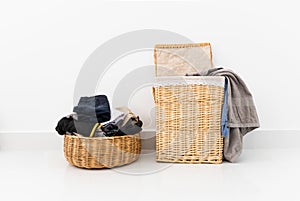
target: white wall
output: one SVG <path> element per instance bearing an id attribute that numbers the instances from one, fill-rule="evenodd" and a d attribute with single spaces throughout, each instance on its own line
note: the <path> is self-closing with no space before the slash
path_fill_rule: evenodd
<path id="1" fill-rule="evenodd" d="M 73 105 L 73 95 L 76 78 L 85 60 L 95 49 L 107 40 L 126 32 L 142 29 L 162 29 L 172 31 L 184 35 L 194 41 L 207 41 L 212 42 L 215 64 L 229 67 L 233 69 L 243 77 L 254 96 L 261 121 L 261 128 L 275 130 L 295 130 L 300 129 L 299 119 L 300 109 L 299 105 L 300 99 L 299 91 L 300 61 L 299 52 L 300 38 L 298 2 L 290 0 L 278 2 L 270 1 L 253 0 L 248 2 L 240 1 L 222 1 L 182 2 L 153 3 L 127 2 L 101 3 L 97 1 L 52 0 L 53 1 L 14 0 L 0 2 L 0 92 L 1 96 L 0 107 L 0 131 L 46 131 L 53 130 L 58 120 L 63 116 L 71 112 Z M 142 111 L 146 103 L 151 107 L 152 101 L 150 91 L 138 93 L 138 98 L 133 99 L 136 111 L 147 119 L 148 108 Z M 128 68 L 143 60 L 145 64 L 152 64 L 153 60 L 152 52 L 142 54 L 136 54 L 134 59 L 128 58 L 115 64 L 115 68 L 121 66 Z M 100 85 L 98 91 L 112 92 L 113 87 L 102 89 Z"/>

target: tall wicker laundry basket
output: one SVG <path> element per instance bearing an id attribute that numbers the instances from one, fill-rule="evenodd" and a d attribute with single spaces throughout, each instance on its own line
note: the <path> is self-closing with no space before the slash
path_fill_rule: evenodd
<path id="1" fill-rule="evenodd" d="M 157 77 L 155 86 L 153 88 L 153 92 L 156 108 L 156 160 L 162 162 L 195 163 L 210 163 L 217 164 L 222 163 L 223 139 L 221 133 L 221 113 L 224 95 L 224 77 L 214 76 L 203 77 L 201 76 L 170 76 L 166 77 Z"/>
<path id="2" fill-rule="evenodd" d="M 78 167 L 82 168 L 93 169 L 110 168 L 127 164 L 131 163 L 138 159 L 141 151 L 141 144 L 140 133 L 132 135 L 119 136 L 111 137 L 82 137 L 71 135 L 65 135 L 64 140 L 64 154 L 67 161 L 71 164 Z"/>

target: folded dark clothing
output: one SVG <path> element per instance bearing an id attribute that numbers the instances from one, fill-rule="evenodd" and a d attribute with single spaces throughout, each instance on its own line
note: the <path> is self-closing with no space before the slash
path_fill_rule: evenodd
<path id="1" fill-rule="evenodd" d="M 109 137 L 114 136 L 121 136 L 125 134 L 118 133 L 119 129 L 117 125 L 116 125 L 112 122 L 106 124 L 102 126 L 101 125 L 101 130 L 105 136 Z"/>
<path id="2" fill-rule="evenodd" d="M 79 118 L 76 120 L 83 122 L 97 123 L 101 123 L 106 121 L 108 121 L 106 120 L 110 118 L 106 116 L 107 117 L 100 115 L 98 115 L 98 116 L 94 114 L 92 115 L 81 114 L 77 114 L 77 118 Z"/>
<path id="3" fill-rule="evenodd" d="M 142 129 L 143 122 L 138 118 L 140 117 L 136 117 L 131 113 L 127 113 L 129 114 L 122 114 L 112 121 L 106 124 L 101 126 L 101 129 L 104 133 L 104 135 L 109 137 L 112 136 L 118 136 L 129 135 L 139 133 Z"/>
<path id="4" fill-rule="evenodd" d="M 105 106 L 96 106 L 98 107 L 92 106 L 78 105 L 73 108 L 73 111 L 77 113 L 78 114 L 91 115 L 104 116 L 105 119 L 110 118 L 110 109 Z"/>
<path id="5" fill-rule="evenodd" d="M 72 116 L 68 116 L 70 117 L 63 117 L 58 123 L 55 129 L 56 129 L 57 132 L 61 135 L 63 135 L 69 133 L 77 132 L 76 128 L 74 124 L 74 118 L 73 120 Z"/>
<path id="6" fill-rule="evenodd" d="M 98 123 L 104 122 L 110 120 L 111 116 L 110 106 L 107 97 L 104 95 L 96 95 L 98 96 L 86 97 L 81 97 L 79 102 L 77 107 L 76 105 L 73 110 L 75 112 L 79 115 L 93 116 L 97 118 Z"/>

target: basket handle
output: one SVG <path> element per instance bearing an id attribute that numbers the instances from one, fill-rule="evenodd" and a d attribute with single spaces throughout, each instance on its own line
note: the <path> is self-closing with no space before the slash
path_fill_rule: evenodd
<path id="1" fill-rule="evenodd" d="M 156 101 L 155 88 L 156 87 L 152 87 L 152 93 L 154 100 L 155 103 Z"/>
<path id="2" fill-rule="evenodd" d="M 90 133 L 89 137 L 93 137 L 95 133 L 97 128 L 102 126 L 101 123 L 96 123 Z"/>

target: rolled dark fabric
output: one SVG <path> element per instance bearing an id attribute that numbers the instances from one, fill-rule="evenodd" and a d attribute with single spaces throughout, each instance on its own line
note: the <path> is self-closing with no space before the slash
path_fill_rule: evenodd
<path id="1" fill-rule="evenodd" d="M 76 112 L 78 116 L 78 121 L 89 122 L 94 121 L 96 118 L 98 123 L 109 121 L 111 117 L 111 112 L 109 102 L 106 96 L 104 95 L 96 95 L 98 96 L 85 97 L 81 97 L 79 102 L 78 105 L 73 108 L 73 112 Z"/>
<path id="2" fill-rule="evenodd" d="M 117 135 L 119 129 L 117 125 L 114 124 L 114 122 L 111 122 L 106 124 L 102 126 L 101 125 L 101 129 L 104 135 L 108 137 L 115 136 L 116 136 L 116 133 Z M 124 135 L 123 133 L 122 135 Z"/>
<path id="3" fill-rule="evenodd" d="M 134 134 L 139 133 L 142 129 L 143 122 L 138 118 L 140 117 L 135 117 L 132 113 L 124 114 L 124 113 L 115 118 L 114 120 L 103 125 L 101 127 L 102 132 L 104 132 L 104 135 L 108 137 L 113 136 L 117 136 L 130 135 Z"/>
<path id="4" fill-rule="evenodd" d="M 58 133 L 58 134 L 63 135 L 69 133 L 77 132 L 76 128 L 74 124 L 74 118 L 73 120 L 72 116 L 68 116 L 70 117 L 63 117 L 58 123 L 56 127 L 57 128 L 55 128 Z"/>

